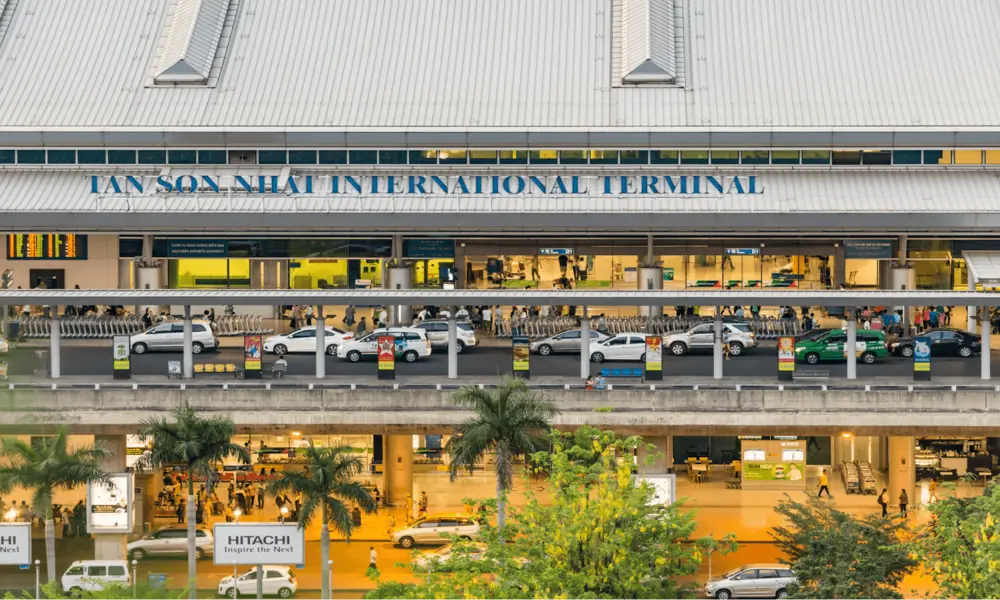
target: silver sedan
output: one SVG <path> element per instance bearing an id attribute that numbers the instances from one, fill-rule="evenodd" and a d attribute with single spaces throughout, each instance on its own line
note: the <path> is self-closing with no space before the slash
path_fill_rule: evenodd
<path id="1" fill-rule="evenodd" d="M 581 350 L 581 329 L 570 329 L 540 340 L 531 343 L 529 351 L 545 356 L 556 353 L 579 353 Z M 592 345 L 605 341 L 609 336 L 591 329 L 590 336 Z"/>

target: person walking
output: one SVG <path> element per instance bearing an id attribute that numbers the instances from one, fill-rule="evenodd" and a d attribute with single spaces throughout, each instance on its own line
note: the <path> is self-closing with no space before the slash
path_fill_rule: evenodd
<path id="1" fill-rule="evenodd" d="M 482 327 L 486 332 L 490 332 L 492 328 L 492 312 L 490 306 L 483 306 L 481 312 L 481 319 Z"/>
<path id="2" fill-rule="evenodd" d="M 376 574 L 378 573 L 377 562 L 377 553 L 372 545 L 370 546 L 369 559 L 369 565 L 367 571 L 368 575 L 373 572 Z"/>
<path id="3" fill-rule="evenodd" d="M 184 500 L 182 498 L 177 504 L 175 512 L 177 519 L 177 524 L 184 524 L 185 522 L 186 505 Z"/>
<path id="4" fill-rule="evenodd" d="M 883 488 L 883 489 L 878 497 L 877 502 L 880 506 L 882 511 L 881 515 L 883 518 L 888 516 L 888 512 L 887 508 L 888 506 L 885 496 L 888 488 Z"/>
<path id="5" fill-rule="evenodd" d="M 265 489 L 263 483 L 259 482 L 256 485 L 257 505 L 258 509 L 262 510 L 264 506 L 264 499 Z"/>
<path id="6" fill-rule="evenodd" d="M 367 328 L 366 317 L 363 315 L 358 323 L 357 330 L 357 335 L 359 338 L 364 336 L 367 332 Z"/>
<path id="7" fill-rule="evenodd" d="M 421 491 L 419 502 L 420 507 L 425 513 L 428 507 L 428 498 L 425 491 Z"/>
<path id="8" fill-rule="evenodd" d="M 342 321 L 348 329 L 352 329 L 355 322 L 355 310 L 353 305 L 348 305 L 345 310 L 345 314 Z"/>
<path id="9" fill-rule="evenodd" d="M 904 488 L 899 495 L 899 509 L 900 514 L 904 517 L 908 517 L 907 509 L 908 501 L 908 497 L 907 493 Z"/>
<path id="10" fill-rule="evenodd" d="M 937 502 L 937 498 L 936 494 L 937 488 L 937 482 L 936 477 L 931 480 L 929 487 L 929 503 Z"/>
<path id="11" fill-rule="evenodd" d="M 387 531 L 388 539 L 392 541 L 392 535 L 395 530 L 396 526 L 396 520 L 394 516 L 390 514 L 388 518 L 387 527 Z"/>
<path id="12" fill-rule="evenodd" d="M 828 487 L 829 483 L 828 475 L 824 469 L 821 472 L 819 484 L 819 492 L 817 497 L 821 498 L 824 491 L 826 491 L 828 498 L 832 498 Z"/>
<path id="13" fill-rule="evenodd" d="M 388 318 L 388 314 L 386 309 L 383 305 L 380 310 L 378 315 L 379 327 L 389 327 Z"/>
<path id="14" fill-rule="evenodd" d="M 306 306 L 305 312 L 306 326 L 312 326 L 314 315 L 315 314 L 313 305 Z"/>

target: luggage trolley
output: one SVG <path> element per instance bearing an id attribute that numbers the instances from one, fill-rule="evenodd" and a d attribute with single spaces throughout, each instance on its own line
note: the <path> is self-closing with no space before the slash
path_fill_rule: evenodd
<path id="1" fill-rule="evenodd" d="M 859 473 L 859 478 L 861 493 L 867 495 L 873 495 L 877 493 L 877 481 L 875 475 L 871 469 L 870 464 L 866 461 L 857 461 L 857 465 Z"/>
<path id="2" fill-rule="evenodd" d="M 845 489 L 848 494 L 859 494 L 861 490 L 859 474 L 856 463 L 851 462 L 843 462 L 842 476 Z"/>

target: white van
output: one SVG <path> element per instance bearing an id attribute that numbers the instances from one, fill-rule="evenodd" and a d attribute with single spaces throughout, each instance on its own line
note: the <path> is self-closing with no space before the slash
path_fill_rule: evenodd
<path id="1" fill-rule="evenodd" d="M 61 583 L 64 590 L 73 593 L 81 591 L 101 591 L 106 584 L 112 583 L 127 586 L 131 584 L 130 572 L 126 560 L 83 560 L 73 562 L 61 578 Z"/>

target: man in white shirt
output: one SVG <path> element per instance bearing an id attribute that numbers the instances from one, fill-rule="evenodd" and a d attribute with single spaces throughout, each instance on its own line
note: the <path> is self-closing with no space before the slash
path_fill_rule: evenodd
<path id="1" fill-rule="evenodd" d="M 450 318 L 450 311 L 446 308 L 444 308 L 440 310 L 439 315 L 440 318 L 446 318 L 444 319 Z"/>
<path id="2" fill-rule="evenodd" d="M 370 559 L 370 563 L 368 569 L 370 571 L 377 571 L 377 554 L 373 546 L 370 546 L 370 551 L 369 555 Z"/>
<path id="3" fill-rule="evenodd" d="M 388 327 L 389 325 L 387 320 L 388 316 L 385 307 L 382 307 L 378 315 L 379 327 Z"/>
<path id="4" fill-rule="evenodd" d="M 491 329 L 492 311 L 490 307 L 487 306 L 483 308 L 482 315 L 482 320 L 484 331 L 485 329 L 488 333 Z"/>
<path id="5" fill-rule="evenodd" d="M 460 306 L 456 313 L 456 319 L 463 320 L 467 320 L 469 317 L 469 312 L 464 306 Z"/>

